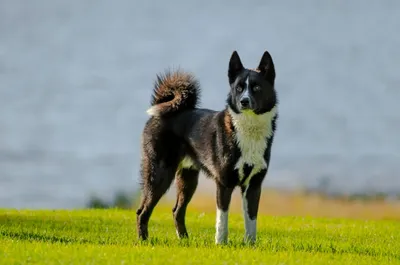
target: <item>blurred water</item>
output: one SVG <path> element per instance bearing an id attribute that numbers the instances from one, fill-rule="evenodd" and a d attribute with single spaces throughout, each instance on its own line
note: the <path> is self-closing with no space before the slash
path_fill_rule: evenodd
<path id="1" fill-rule="evenodd" d="M 38 208 L 81 207 L 92 192 L 110 197 L 117 189 L 130 190 L 137 189 L 140 133 L 145 121 L 155 74 L 170 66 L 179 66 L 196 73 L 203 87 L 202 106 L 222 110 L 228 89 L 226 72 L 229 58 L 234 49 L 238 50 L 246 67 L 255 67 L 266 48 L 272 53 L 277 69 L 277 88 L 280 100 L 280 119 L 269 176 L 264 185 L 293 188 L 318 186 L 322 178 L 330 178 L 329 188 L 341 191 L 375 191 L 396 192 L 400 190 L 399 170 L 400 128 L 400 78 L 398 71 L 400 60 L 400 15 L 400 2 L 395 0 L 377 1 L 370 0 L 338 1 L 262 1 L 258 0 L 205 2 L 177 1 L 81 1 L 40 0 L 34 1 L 0 0 L 0 207 L 31 207 Z"/>

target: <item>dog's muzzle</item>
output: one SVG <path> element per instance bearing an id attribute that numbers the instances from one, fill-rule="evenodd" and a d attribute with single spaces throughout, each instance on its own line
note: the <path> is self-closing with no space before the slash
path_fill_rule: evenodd
<path id="1" fill-rule="evenodd" d="M 250 108 L 250 99 L 247 97 L 243 97 L 243 99 L 242 97 L 240 101 L 241 107 L 242 109 L 246 109 Z"/>

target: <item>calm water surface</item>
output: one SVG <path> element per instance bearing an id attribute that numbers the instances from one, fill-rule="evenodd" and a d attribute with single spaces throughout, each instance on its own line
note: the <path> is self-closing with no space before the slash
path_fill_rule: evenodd
<path id="1" fill-rule="evenodd" d="M 286 1 L 219 1 L 204 3 L 190 3 L 186 1 L 120 1 L 113 3 L 109 1 L 0 0 L 0 207 L 64 208 L 81 207 L 93 192 L 109 198 L 119 189 L 130 191 L 137 188 L 138 177 L 140 133 L 145 121 L 155 74 L 169 66 L 185 68 L 196 73 L 203 87 L 202 107 L 222 109 L 228 92 L 227 73 L 228 60 L 233 50 L 237 48 L 246 66 L 255 68 L 265 48 L 272 53 L 277 69 L 276 85 L 280 100 L 280 116 L 269 176 L 264 185 L 287 188 L 316 187 L 325 179 L 329 179 L 329 189 L 336 191 L 374 191 L 399 192 L 400 102 L 400 33 L 400 2 L 363 0 L 347 1 L 290 0 Z"/>

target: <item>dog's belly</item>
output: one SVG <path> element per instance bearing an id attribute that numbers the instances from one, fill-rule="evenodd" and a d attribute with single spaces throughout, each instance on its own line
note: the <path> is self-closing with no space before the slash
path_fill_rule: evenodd
<path id="1" fill-rule="evenodd" d="M 197 169 L 197 168 L 194 162 L 189 156 L 185 156 L 181 161 L 179 165 L 180 168 L 191 169 Z"/>

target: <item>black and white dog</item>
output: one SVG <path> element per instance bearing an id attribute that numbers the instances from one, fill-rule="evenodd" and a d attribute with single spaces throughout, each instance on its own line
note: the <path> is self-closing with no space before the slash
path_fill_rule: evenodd
<path id="1" fill-rule="evenodd" d="M 180 71 L 168 72 L 157 77 L 151 103 L 152 107 L 147 111 L 151 116 L 145 126 L 142 136 L 142 158 L 141 162 L 142 192 L 141 203 L 137 212 L 137 232 L 140 239 L 148 239 L 148 223 L 154 208 L 175 178 L 177 187 L 177 198 L 173 213 L 177 233 L 180 239 L 188 236 L 185 223 L 186 208 L 196 189 L 200 171 L 215 180 L 217 191 L 216 198 L 217 210 L 215 242 L 219 244 L 226 243 L 228 238 L 228 213 L 232 192 L 238 185 L 242 191 L 245 228 L 245 240 L 251 242 L 256 241 L 256 222 L 263 180 L 267 174 L 278 114 L 277 107 L 278 102 L 274 86 L 275 78 L 275 70 L 273 60 L 268 51 L 264 53 L 256 70 L 244 68 L 237 52 L 235 50 L 230 58 L 228 74 L 230 89 L 225 110 L 219 111 L 196 108 L 200 92 L 199 83 L 191 74 Z"/>

